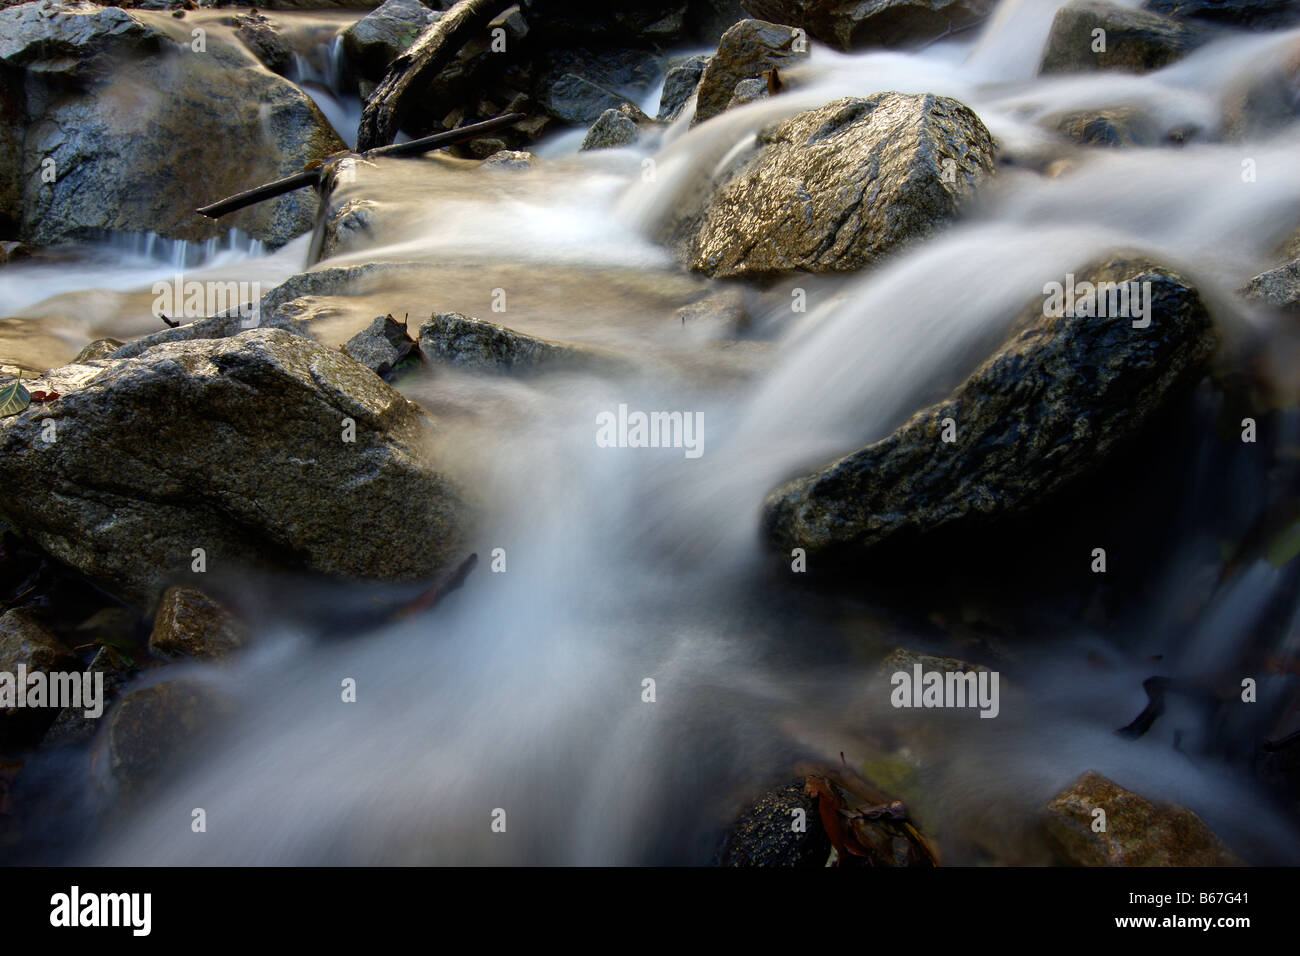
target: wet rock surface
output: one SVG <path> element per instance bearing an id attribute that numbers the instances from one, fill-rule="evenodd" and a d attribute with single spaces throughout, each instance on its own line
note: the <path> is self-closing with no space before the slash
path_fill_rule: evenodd
<path id="1" fill-rule="evenodd" d="M 1055 796 L 1045 808 L 1044 826 L 1066 864 L 1080 866 L 1241 866 L 1240 861 L 1194 812 L 1178 805 L 1147 800 L 1091 770 Z M 1105 831 L 1094 830 L 1097 808 L 1105 812 Z"/>
<path id="2" fill-rule="evenodd" d="M 159 603 L 149 641 L 149 651 L 164 658 L 182 657 L 204 660 L 215 660 L 227 657 L 247 644 L 247 628 L 226 606 L 210 597 L 199 588 L 188 586 L 174 586 L 165 591 Z"/>
<path id="3" fill-rule="evenodd" d="M 192 574 L 195 548 L 203 550 L 207 564 L 301 567 L 330 575 L 404 579 L 430 576 L 456 558 L 463 527 L 463 503 L 451 484 L 428 464 L 423 451 L 432 419 L 347 355 L 281 330 L 255 330 L 227 339 L 165 344 L 134 359 L 109 361 L 102 367 L 72 366 L 46 374 L 47 381 L 63 395 L 59 401 L 0 421 L 0 473 L 11 490 L 38 480 L 47 493 L 37 501 L 20 492 L 0 493 L 0 510 L 52 554 L 137 606 L 150 606 L 169 578 Z M 373 533 L 360 539 L 350 529 L 369 526 Z"/>
<path id="4" fill-rule="evenodd" d="M 684 255 L 691 268 L 713 277 L 768 276 L 797 271 L 836 272 L 856 270 L 910 240 L 922 237 L 956 214 L 961 203 L 993 169 L 994 142 L 978 117 L 963 104 L 945 97 L 883 93 L 863 99 L 847 98 L 801 114 L 760 134 L 761 152 L 712 196 L 686 244 Z"/>
<path id="5" fill-rule="evenodd" d="M 893 539 L 929 531 L 954 522 L 981 522 L 1031 507 L 1090 470 L 1154 419 L 1162 406 L 1202 374 L 1217 342 L 1212 324 L 1196 290 L 1180 274 L 1140 258 L 1118 257 L 1080 272 L 1080 281 L 1151 283 L 1150 327 L 1135 329 L 1127 317 L 1045 316 L 1043 302 L 1032 303 L 1015 322 L 1013 338 L 947 399 L 921 411 L 887 437 L 836 462 L 821 471 L 779 487 L 765 501 L 763 522 L 770 542 L 782 551 L 803 546 L 810 552 L 845 549 L 863 551 Z"/>
<path id="6" fill-rule="evenodd" d="M 1103 70 L 1114 70 L 1135 73 L 1143 73 L 1158 69 L 1180 59 L 1209 40 L 1212 34 L 1205 28 L 1146 11 L 1129 9 L 1098 0 L 1073 0 L 1057 12 L 1040 67 L 1041 74 Z M 1093 33 L 1097 30 L 1104 30 L 1104 50 L 1094 49 L 1100 41 Z"/>
<path id="7" fill-rule="evenodd" d="M 311 228 L 317 200 L 311 191 L 298 191 L 236 213 L 217 224 L 194 213 L 195 206 L 298 171 L 343 147 L 316 104 L 297 87 L 268 71 L 247 68 L 258 61 L 244 48 L 212 34 L 200 60 L 188 49 L 189 31 L 179 23 L 174 34 L 140 21 L 124 10 L 85 3 L 51 3 L 41 0 L 0 11 L 0 63 L 8 68 L 0 78 L 1 96 L 24 120 L 21 141 L 13 144 L 17 184 L 0 216 L 16 222 L 20 237 L 41 245 L 96 236 L 104 231 L 154 233 L 175 238 L 196 239 L 225 234 L 233 226 L 276 246 Z"/>
<path id="8" fill-rule="evenodd" d="M 764 793 L 746 809 L 729 831 L 717 853 L 717 865 L 729 867 L 825 867 L 832 846 L 819 819 L 816 799 L 805 793 L 803 781 L 799 781 Z"/>
<path id="9" fill-rule="evenodd" d="M 790 27 L 758 20 L 746 20 L 732 26 L 720 40 L 717 51 L 704 67 L 698 86 L 696 108 L 692 124 L 702 123 L 726 110 L 731 102 L 739 82 L 756 78 L 766 78 L 770 72 L 791 66 L 807 55 L 806 42 L 801 48 L 797 31 Z"/>

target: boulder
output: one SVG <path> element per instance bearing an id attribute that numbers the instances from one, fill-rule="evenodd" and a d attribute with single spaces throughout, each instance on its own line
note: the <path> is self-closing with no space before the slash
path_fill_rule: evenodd
<path id="1" fill-rule="evenodd" d="M 592 367 L 614 359 L 594 349 L 536 338 L 495 324 L 456 313 L 435 314 L 419 330 L 419 348 L 430 363 L 450 365 L 469 369 L 520 372 L 531 372 Z"/>
<path id="2" fill-rule="evenodd" d="M 1080 866 L 1240 866 L 1243 862 L 1232 853 L 1194 812 L 1177 805 L 1149 800 L 1090 770 L 1054 797 L 1044 809 L 1045 830 L 1066 864 Z M 1094 831 L 1095 809 L 1105 811 L 1105 831 Z"/>
<path id="3" fill-rule="evenodd" d="M 549 89 L 543 99 L 543 104 L 551 115 L 565 122 L 576 123 L 592 123 L 604 113 L 630 104 L 627 97 L 582 76 L 572 73 L 565 73 Z"/>
<path id="4" fill-rule="evenodd" d="M 216 30 L 207 33 L 204 53 L 193 51 L 188 26 L 179 20 L 155 27 L 118 8 L 43 0 L 0 10 L 0 105 L 9 100 L 22 122 L 11 169 L 18 194 L 0 192 L 17 206 L 0 213 L 18 224 L 19 238 L 41 245 L 96 236 L 105 231 L 158 234 L 172 238 L 205 239 L 238 228 L 275 246 L 311 228 L 318 200 L 312 190 L 300 190 L 251 207 L 215 222 L 193 213 L 196 206 L 296 172 L 344 147 L 321 112 L 301 89 L 264 69 L 242 45 Z"/>
<path id="5" fill-rule="evenodd" d="M 391 314 L 378 317 L 365 329 L 358 333 L 342 346 L 343 350 L 356 361 L 370 369 L 382 377 L 387 378 L 401 362 L 416 352 L 417 344 L 410 336 L 405 322 L 397 322 Z"/>
<path id="6" fill-rule="evenodd" d="M 845 98 L 800 114 L 759 133 L 760 152 L 713 195 L 702 212 L 685 230 L 683 247 L 678 250 L 692 269 L 714 277 L 777 275 L 797 271 L 824 273 L 856 270 L 906 242 L 925 235 L 957 213 L 960 204 L 993 169 L 994 141 L 978 117 L 965 105 L 943 96 L 879 93 L 865 99 Z"/>
<path id="7" fill-rule="evenodd" d="M 393 60 L 413 44 L 427 26 L 441 15 L 418 0 L 388 0 L 342 32 L 343 47 L 350 66 L 361 76 L 374 81 L 380 80 Z"/>
<path id="8" fill-rule="evenodd" d="M 662 122 L 671 122 L 679 116 L 696 91 L 710 58 L 708 55 L 696 55 L 685 59 L 671 66 L 665 76 L 663 89 L 660 98 L 660 103 L 656 119 Z"/>
<path id="9" fill-rule="evenodd" d="M 787 554 L 791 548 L 858 553 L 956 523 L 969 526 L 1028 509 L 1099 465 L 1112 451 L 1141 432 L 1177 394 L 1200 377 L 1217 343 L 1212 323 L 1196 290 L 1178 273 L 1137 257 L 1117 256 L 1081 272 L 1077 283 L 1151 283 L 1149 326 L 1135 329 L 1130 317 L 1049 316 L 1043 301 L 1032 302 L 1013 323 L 1010 340 L 946 399 L 920 411 L 890 435 L 819 470 L 775 489 L 763 505 L 763 524 L 770 543 Z"/>
<path id="10" fill-rule="evenodd" d="M 748 807 L 731 827 L 717 853 L 717 864 L 728 867 L 770 867 L 819 868 L 825 866 L 831 850 L 831 843 L 820 821 L 815 798 L 805 793 L 804 782 L 800 781 L 764 793 Z M 803 810 L 804 827 L 798 830 L 794 825 L 797 810 Z"/>
<path id="11" fill-rule="evenodd" d="M 535 168 L 539 162 L 538 156 L 526 151 L 518 151 L 504 150 L 489 156 L 481 162 L 481 167 L 485 169 L 516 171 L 526 170 Z"/>
<path id="12" fill-rule="evenodd" d="M 1145 9 L 1170 17 L 1241 28 L 1260 30 L 1279 29 L 1300 24 L 1300 6 L 1292 0 L 1146 0 Z"/>
<path id="13" fill-rule="evenodd" d="M 1054 19 L 1039 70 L 1043 74 L 1106 70 L 1140 73 L 1156 70 L 1180 59 L 1209 40 L 1213 34 L 1205 28 L 1146 11 L 1119 6 L 1100 0 L 1073 0 L 1058 11 Z M 1093 46 L 1100 42 L 1094 35 L 1094 30 L 1104 30 L 1105 51 L 1095 51 Z"/>
<path id="14" fill-rule="evenodd" d="M 701 123 L 723 112 L 731 101 L 738 83 L 744 80 L 767 77 L 774 69 L 787 67 L 807 56 L 806 41 L 794 28 L 752 19 L 739 22 L 726 31 L 719 42 L 716 54 L 709 59 L 699 82 L 696 109 L 692 124 Z"/>
<path id="15" fill-rule="evenodd" d="M 258 328 L 227 339 L 198 339 L 155 346 L 136 358 L 52 370 L 30 385 L 61 392 L 61 399 L 0 420 L 0 513 L 48 552 L 139 608 L 151 608 L 165 586 L 192 577 L 200 548 L 208 571 L 242 565 L 305 569 L 327 575 L 373 579 L 417 579 L 431 576 L 459 557 L 466 514 L 459 492 L 426 461 L 422 447 L 431 422 L 426 413 L 345 354 L 283 330 Z"/>
<path id="16" fill-rule="evenodd" d="M 989 14 L 995 0 L 814 0 L 743 0 L 743 7 L 755 17 L 804 29 L 811 36 L 828 45 L 844 51 L 866 47 L 898 47 L 938 37 L 950 29 L 958 29 L 973 24 Z"/>
<path id="17" fill-rule="evenodd" d="M 159 657 L 213 660 L 227 657 L 247 644 L 247 630 L 243 623 L 222 604 L 211 598 L 199 588 L 190 586 L 175 586 L 168 589 L 161 598 L 149 640 L 149 650 Z"/>

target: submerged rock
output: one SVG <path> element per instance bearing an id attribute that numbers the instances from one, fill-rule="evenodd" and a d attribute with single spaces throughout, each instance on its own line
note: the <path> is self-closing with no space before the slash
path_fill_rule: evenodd
<path id="1" fill-rule="evenodd" d="M 168 589 L 161 598 L 149 640 L 149 651 L 163 657 L 184 657 L 207 660 L 223 658 L 240 649 L 247 643 L 247 633 L 244 624 L 222 604 L 211 598 L 197 587 L 175 586 Z"/>
<path id="2" fill-rule="evenodd" d="M 175 578 L 189 577 L 200 552 L 208 570 L 242 564 L 300 568 L 342 577 L 408 579 L 429 577 L 458 558 L 466 514 L 459 492 L 421 453 L 431 418 L 346 354 L 282 330 L 258 329 L 224 339 L 171 343 L 150 349 L 137 358 L 54 370 L 31 384 L 61 391 L 61 400 L 0 421 L 0 511 L 51 554 L 137 606 L 149 607 Z"/>
<path id="3" fill-rule="evenodd" d="M 763 523 L 770 542 L 784 552 L 798 546 L 812 552 L 845 549 L 857 552 L 958 522 L 984 521 L 1028 509 L 1102 463 L 1113 450 L 1142 431 L 1174 396 L 1201 376 L 1217 342 L 1212 323 L 1196 290 L 1178 273 L 1138 258 L 1117 257 L 1081 272 L 1078 283 L 1151 283 L 1149 327 L 1135 328 L 1128 317 L 1046 316 L 1043 302 L 1030 304 L 1013 324 L 1012 338 L 946 399 L 919 412 L 890 435 L 812 474 L 789 482 L 771 493 L 764 504 Z"/>
<path id="4" fill-rule="evenodd" d="M 595 349 L 540 339 L 488 322 L 457 313 L 434 314 L 430 321 L 419 329 L 419 347 L 424 356 L 432 363 L 445 364 L 471 369 L 523 372 L 594 367 L 617 360 Z"/>
<path id="5" fill-rule="evenodd" d="M 1066 864 L 1085 866 L 1240 866 L 1243 862 L 1232 853 L 1195 813 L 1179 805 L 1150 801 L 1091 770 L 1054 797 L 1045 808 L 1044 826 Z M 1094 828 L 1096 809 L 1105 811 L 1105 829 L 1099 833 Z"/>
<path id="6" fill-rule="evenodd" d="M 728 831 L 717 853 L 717 864 L 727 867 L 824 867 L 830 854 L 831 844 L 818 815 L 816 799 L 806 794 L 803 782 L 799 781 L 764 793 L 746 809 Z M 794 811 L 802 811 L 802 817 Z"/>
<path id="7" fill-rule="evenodd" d="M 1154 13 L 1122 7 L 1100 0 L 1071 0 L 1055 17 L 1040 66 L 1041 74 L 1103 70 L 1143 73 L 1158 69 L 1182 58 L 1212 38 L 1209 30 Z M 1104 38 L 1094 37 L 1095 30 L 1104 30 Z M 1104 39 L 1104 50 L 1093 49 Z"/>
<path id="8" fill-rule="evenodd" d="M 871 0 L 743 0 L 743 7 L 756 17 L 802 28 L 819 41 L 843 51 L 866 47 L 895 47 L 935 38 L 952 29 L 959 29 L 979 21 L 993 9 L 993 0 Z"/>
<path id="9" fill-rule="evenodd" d="M 879 93 L 864 99 L 846 98 L 796 116 L 760 133 L 761 152 L 713 194 L 686 243 L 685 256 L 690 268 L 714 277 L 767 276 L 797 271 L 825 273 L 856 270 L 907 241 L 923 236 L 957 213 L 960 203 L 993 168 L 994 141 L 977 116 L 959 101 L 932 95 Z"/>
<path id="10" fill-rule="evenodd" d="M 204 239 L 238 228 L 275 246 L 311 228 L 318 203 L 314 191 L 301 189 L 215 221 L 196 215 L 196 206 L 296 172 L 344 147 L 321 112 L 299 87 L 264 69 L 239 42 L 213 30 L 206 35 L 204 54 L 191 51 L 189 26 L 180 21 L 148 25 L 123 10 L 86 3 L 40 1 L 0 10 L 0 107 L 7 101 L 20 119 L 11 168 L 14 189 L 0 191 L 0 201 L 13 203 L 0 217 L 16 222 L 20 238 L 42 245 L 93 237 L 105 231 L 160 234 L 171 238 Z"/>
<path id="11" fill-rule="evenodd" d="M 129 690 L 104 719 L 105 725 L 93 758 L 95 768 L 121 796 L 141 797 L 166 782 L 165 774 L 194 754 L 194 748 L 229 710 L 229 704 L 211 688 L 195 680 L 181 679 Z"/>
<path id="12" fill-rule="evenodd" d="M 760 20 L 744 20 L 728 29 L 719 42 L 716 54 L 710 58 L 699 81 L 697 103 L 692 125 L 701 123 L 726 110 L 734 95 L 738 84 L 745 80 L 766 77 L 772 70 L 787 67 L 807 55 L 806 44 L 794 28 Z"/>

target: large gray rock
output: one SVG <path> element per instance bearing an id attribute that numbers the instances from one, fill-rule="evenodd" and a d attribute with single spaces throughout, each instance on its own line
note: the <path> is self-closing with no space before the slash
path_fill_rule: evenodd
<path id="1" fill-rule="evenodd" d="M 22 118 L 20 137 L 6 147 L 0 134 L 0 152 L 12 152 L 6 178 L 17 185 L 0 191 L 0 218 L 17 222 L 20 236 L 41 246 L 111 231 L 156 233 L 173 238 L 199 239 L 223 235 L 233 226 L 274 245 L 310 229 L 318 202 L 312 190 L 300 190 L 215 221 L 194 214 L 194 207 L 299 171 L 344 147 L 316 105 L 295 85 L 261 68 L 256 58 L 238 42 L 215 29 L 207 33 L 204 52 L 192 50 L 189 24 L 168 18 L 163 27 L 148 24 L 117 8 L 39 0 L 0 12 L 0 104 Z"/>
<path id="2" fill-rule="evenodd" d="M 419 0 L 387 0 L 383 4 L 342 32 L 343 47 L 349 63 L 359 75 L 374 81 L 381 79 L 393 60 L 413 44 L 427 26 L 441 15 L 439 11 L 432 10 Z"/>
<path id="3" fill-rule="evenodd" d="M 739 22 L 726 31 L 719 42 L 716 54 L 712 56 L 704 70 L 698 86 L 696 109 L 692 124 L 701 123 L 726 110 L 739 83 L 745 80 L 769 76 L 772 70 L 786 68 L 807 56 L 806 41 L 801 49 L 799 34 L 790 27 L 753 19 Z"/>
<path id="4" fill-rule="evenodd" d="M 1182 58 L 1211 38 L 1210 30 L 1150 12 L 1118 6 L 1101 0 L 1071 0 L 1055 17 L 1040 67 L 1042 74 L 1104 70 L 1144 73 L 1161 68 Z M 1096 29 L 1104 31 L 1105 51 L 1094 51 Z"/>
<path id="5" fill-rule="evenodd" d="M 351 338 L 342 348 L 349 356 L 382 377 L 387 378 L 397 366 L 416 351 L 416 344 L 409 334 L 406 322 L 398 322 L 390 314 L 377 317 L 371 324 Z"/>
<path id="6" fill-rule="evenodd" d="M 1152 801 L 1123 788 L 1097 773 L 1090 770 L 1051 799 L 1044 811 L 1044 827 L 1064 863 L 1079 866 L 1234 866 L 1243 864 L 1194 812 L 1178 805 Z M 1106 827 L 1100 831 L 1094 829 L 1094 811 L 1099 808 L 1105 811 Z"/>
<path id="7" fill-rule="evenodd" d="M 774 490 L 764 503 L 763 522 L 768 539 L 781 550 L 862 552 L 885 543 L 962 522 L 968 525 L 1027 510 L 1100 464 L 1112 450 L 1141 432 L 1174 396 L 1200 376 L 1217 343 L 1212 324 L 1196 290 L 1176 273 L 1138 258 L 1118 257 L 1080 272 L 1077 282 L 1151 282 L 1150 326 L 1136 329 L 1128 317 L 1046 316 L 1044 302 L 1032 302 L 1013 324 L 1012 338 L 946 399 L 920 411 L 890 435 L 806 477 L 798 478 Z"/>
<path id="8" fill-rule="evenodd" d="M 202 548 L 208 571 L 240 565 L 303 568 L 339 577 L 409 579 L 431 576 L 460 556 L 466 513 L 457 489 L 430 465 L 423 450 L 431 419 L 422 410 L 345 354 L 282 330 L 260 328 L 225 339 L 171 343 L 152 348 L 138 358 L 56 369 L 31 382 L 31 387 L 60 391 L 62 398 L 0 421 L 0 513 L 53 555 L 137 606 L 149 608 L 167 584 L 194 580 L 192 551 Z M 349 441 L 348 419 L 355 423 L 354 441 Z"/>
<path id="9" fill-rule="evenodd" d="M 864 47 L 895 47 L 940 36 L 948 29 L 958 29 L 978 21 L 991 10 L 995 0 L 848 0 L 743 0 L 743 7 L 755 17 L 802 28 L 819 41 L 842 50 Z"/>
<path id="10" fill-rule="evenodd" d="M 264 15 L 254 12 L 234 17 L 237 38 L 269 69 L 278 74 L 287 75 L 293 67 L 293 54 L 278 24 Z"/>
<path id="11" fill-rule="evenodd" d="M 963 200 L 993 168 L 994 142 L 979 118 L 965 105 L 943 96 L 879 93 L 864 99 L 844 98 L 760 132 L 761 152 L 713 195 L 680 250 L 691 268 L 715 277 L 775 275 L 799 270 L 822 273 L 855 270 L 954 216 Z"/>

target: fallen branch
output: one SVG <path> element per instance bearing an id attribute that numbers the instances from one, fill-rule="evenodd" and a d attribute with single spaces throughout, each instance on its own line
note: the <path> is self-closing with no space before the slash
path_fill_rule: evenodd
<path id="1" fill-rule="evenodd" d="M 359 154 L 365 158 L 419 155 L 441 147 L 453 145 L 513 125 L 525 118 L 527 114 L 515 112 L 459 128 L 430 135 L 410 142 L 379 147 Z M 308 186 L 318 187 L 322 180 L 325 164 L 318 167 L 239 193 L 195 210 L 198 214 L 215 219 L 253 204 Z M 327 158 L 326 165 L 352 153 L 343 151 Z"/>
<path id="2" fill-rule="evenodd" d="M 469 39 L 509 6 L 509 0 L 460 0 L 424 31 L 409 48 L 392 62 L 384 78 L 366 102 L 358 129 L 358 149 L 364 151 L 392 144 L 407 109 L 408 91 L 413 87 L 417 95 L 427 89 L 429 84 L 451 61 Z"/>

